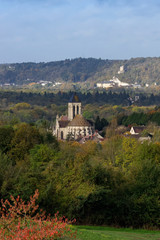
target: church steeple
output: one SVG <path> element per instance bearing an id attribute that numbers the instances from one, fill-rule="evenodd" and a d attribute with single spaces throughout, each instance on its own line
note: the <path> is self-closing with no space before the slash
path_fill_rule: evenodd
<path id="1" fill-rule="evenodd" d="M 81 100 L 80 102 L 79 98 L 75 92 L 70 99 L 68 103 L 68 118 L 69 120 L 73 120 L 74 117 L 79 114 L 80 116 L 81 114 Z"/>

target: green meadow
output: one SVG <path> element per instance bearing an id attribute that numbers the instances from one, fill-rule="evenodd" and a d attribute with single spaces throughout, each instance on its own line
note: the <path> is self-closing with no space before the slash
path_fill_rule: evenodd
<path id="1" fill-rule="evenodd" d="M 155 231 L 141 230 L 125 229 L 121 229 L 105 227 L 82 226 L 78 226 L 76 227 L 77 233 L 77 240 L 160 240 L 160 231 Z"/>

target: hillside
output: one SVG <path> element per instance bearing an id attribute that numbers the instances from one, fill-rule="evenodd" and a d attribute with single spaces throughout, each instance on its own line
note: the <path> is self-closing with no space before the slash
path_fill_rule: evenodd
<path id="1" fill-rule="evenodd" d="M 7 84 L 7 83 L 19 85 L 27 84 L 36 82 L 40 81 L 61 82 L 83 82 L 94 83 L 111 79 L 113 76 L 117 76 L 120 80 L 129 83 L 137 83 L 142 85 L 155 83 L 159 85 L 160 83 L 160 58 L 133 58 L 129 60 L 106 60 L 90 58 L 86 59 L 82 58 L 75 59 L 68 59 L 63 61 L 59 61 L 44 63 L 34 63 L 30 62 L 26 63 L 0 64 L 0 84 Z M 124 66 L 124 73 L 118 74 L 120 66 Z"/>

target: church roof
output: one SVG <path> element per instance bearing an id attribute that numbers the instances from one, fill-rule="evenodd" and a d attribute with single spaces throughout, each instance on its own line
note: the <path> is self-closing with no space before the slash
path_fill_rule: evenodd
<path id="1" fill-rule="evenodd" d="M 89 122 L 81 115 L 76 115 L 72 121 L 68 124 L 68 126 L 72 126 L 85 127 L 90 127 L 91 126 Z"/>
<path id="2" fill-rule="evenodd" d="M 59 120 L 64 121 L 68 121 L 68 116 L 64 115 L 66 116 L 62 115 Z"/>
<path id="3" fill-rule="evenodd" d="M 79 102 L 77 103 L 81 102 L 77 94 L 75 92 L 71 97 L 69 101 L 69 103 L 72 103 Z"/>
<path id="4" fill-rule="evenodd" d="M 61 120 L 57 122 L 59 123 L 59 126 L 60 128 L 64 128 L 68 126 L 68 123 L 71 121 L 65 120 L 67 121 Z"/>

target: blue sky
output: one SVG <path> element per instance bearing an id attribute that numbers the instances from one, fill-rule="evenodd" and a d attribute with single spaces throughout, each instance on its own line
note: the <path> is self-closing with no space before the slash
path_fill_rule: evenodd
<path id="1" fill-rule="evenodd" d="M 106 59 L 128 59 L 134 57 L 160 57 L 160 1 L 156 0 L 65 0 L 0 0 L 0 63 L 25 62 L 31 61 L 34 62 L 45 62 L 70 58 L 83 57 L 92 57 Z"/>

